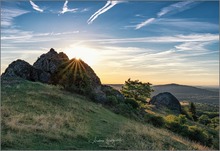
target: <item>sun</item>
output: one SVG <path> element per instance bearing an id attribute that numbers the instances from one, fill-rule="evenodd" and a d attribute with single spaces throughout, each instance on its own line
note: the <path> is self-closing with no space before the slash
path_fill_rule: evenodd
<path id="1" fill-rule="evenodd" d="M 98 60 L 98 55 L 97 51 L 94 50 L 94 49 L 84 46 L 77 46 L 69 48 L 68 48 L 64 50 L 64 54 L 65 52 L 69 58 L 69 59 L 76 58 L 78 60 L 80 59 L 87 63 L 87 64 L 92 65 L 96 64 Z"/>

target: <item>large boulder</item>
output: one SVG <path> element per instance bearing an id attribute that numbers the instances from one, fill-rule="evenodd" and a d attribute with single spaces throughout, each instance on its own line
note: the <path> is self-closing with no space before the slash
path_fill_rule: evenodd
<path id="1" fill-rule="evenodd" d="M 152 97 L 152 98 L 149 102 L 149 103 L 154 105 L 158 108 L 167 108 L 177 113 L 181 113 L 181 107 L 180 103 L 176 97 L 170 93 L 168 92 L 162 92 L 164 93 L 160 93 L 157 95 Z"/>
<path id="2" fill-rule="evenodd" d="M 41 70 L 35 68 L 25 61 L 23 60 L 18 59 L 18 60 L 12 62 L 5 71 L 2 75 L 2 78 L 13 77 L 20 77 L 27 80 L 34 81 L 39 81 L 45 83 L 47 82 L 49 78 L 49 74 Z"/>

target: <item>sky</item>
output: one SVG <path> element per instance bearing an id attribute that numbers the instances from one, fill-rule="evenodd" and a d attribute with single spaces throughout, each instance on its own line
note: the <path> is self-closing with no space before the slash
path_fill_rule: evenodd
<path id="1" fill-rule="evenodd" d="M 18 59 L 24 59 L 32 65 L 42 53 L 47 53 L 52 47 L 58 52 L 65 52 L 69 58 L 80 58 L 91 66 L 104 84 L 121 84 L 129 78 L 152 83 L 152 85 L 173 83 L 202 86 L 219 86 L 219 1 L 130 1 L 126 0 L 116 1 L 65 1 L 33 1 L 11 1 L 1 0 L 1 72 L 2 74 L 11 62 Z"/>

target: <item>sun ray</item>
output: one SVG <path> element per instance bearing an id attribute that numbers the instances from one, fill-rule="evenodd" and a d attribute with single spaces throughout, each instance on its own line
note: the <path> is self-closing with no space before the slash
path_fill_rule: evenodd
<path id="1" fill-rule="evenodd" d="M 78 67 L 78 61 L 75 60 L 75 64 L 74 77 L 74 82 L 76 79 Z"/>
<path id="2" fill-rule="evenodd" d="M 79 64 L 81 67 L 81 68 L 86 75 L 87 75 L 87 71 L 84 66 L 82 62 L 80 60 Z"/>
<path id="3" fill-rule="evenodd" d="M 59 70 L 58 76 L 62 75 L 63 74 L 68 71 L 69 67 L 70 68 L 71 65 L 72 67 L 73 62 L 67 62 L 62 65 L 60 66 L 67 66 L 65 68 L 60 71 Z M 65 65 L 66 64 L 68 65 Z"/>

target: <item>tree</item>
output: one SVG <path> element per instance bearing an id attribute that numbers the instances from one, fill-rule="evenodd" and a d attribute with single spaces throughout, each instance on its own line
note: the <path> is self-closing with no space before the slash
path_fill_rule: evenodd
<path id="1" fill-rule="evenodd" d="M 151 87 L 152 84 L 148 82 L 146 83 L 142 83 L 142 82 L 138 80 L 134 80 L 134 81 L 129 78 L 122 87 L 121 92 L 125 97 L 125 98 L 129 99 L 133 99 L 137 101 L 139 103 L 146 103 L 146 99 L 151 97 L 150 96 L 151 92 L 153 92 L 153 89 Z"/>
<path id="2" fill-rule="evenodd" d="M 190 102 L 189 111 L 191 113 L 192 117 L 196 122 L 197 119 L 196 112 L 196 108 L 194 103 L 192 102 Z"/>

